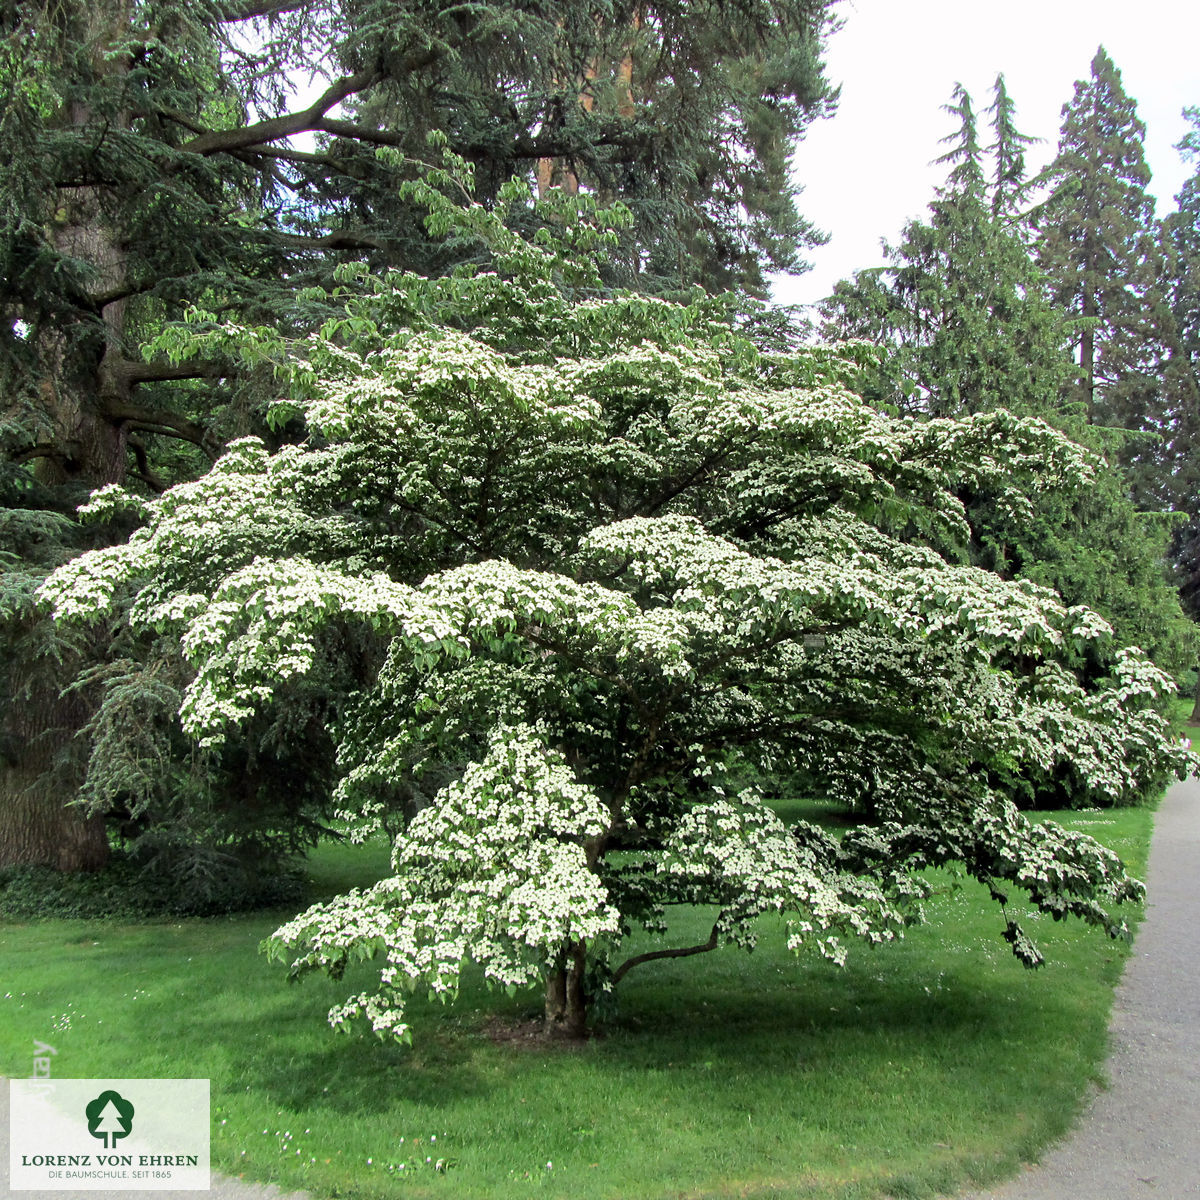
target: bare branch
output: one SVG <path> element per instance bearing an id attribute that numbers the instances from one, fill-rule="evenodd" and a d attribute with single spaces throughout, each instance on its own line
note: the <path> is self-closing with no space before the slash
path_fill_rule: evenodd
<path id="1" fill-rule="evenodd" d="M 188 441 L 198 446 L 211 458 L 216 458 L 208 431 L 196 422 L 169 412 L 147 408 L 124 401 L 116 400 L 106 404 L 104 414 L 109 420 L 124 423 L 130 428 L 177 438 Z"/>
<path id="2" fill-rule="evenodd" d="M 209 362 L 200 361 L 176 364 L 160 362 L 148 362 L 124 360 L 114 365 L 114 371 L 131 384 L 205 378 L 221 378 L 231 373 L 229 367 Z"/>
<path id="3" fill-rule="evenodd" d="M 299 112 L 286 114 L 249 125 L 226 130 L 211 131 L 198 136 L 180 147 L 183 151 L 202 155 L 234 151 L 316 129 L 326 113 L 344 100 L 369 86 L 380 77 L 375 69 L 368 69 L 336 81 L 308 108 Z"/>
<path id="4" fill-rule="evenodd" d="M 654 960 L 686 957 L 715 950 L 718 946 L 718 926 L 714 924 L 708 942 L 688 947 L 666 949 L 639 954 L 626 960 L 614 973 L 612 980 L 613 987 L 634 967 Z"/>
<path id="5" fill-rule="evenodd" d="M 145 445 L 140 439 L 131 436 L 127 443 L 129 449 L 133 452 L 138 469 L 129 473 L 145 482 L 155 493 L 162 494 L 167 488 L 167 484 L 150 468 Z"/>
<path id="6" fill-rule="evenodd" d="M 173 109 L 163 108 L 152 108 L 138 114 L 143 116 L 152 115 L 163 117 L 180 125 L 199 136 L 213 132 L 203 124 L 196 118 Z"/>
<path id="7" fill-rule="evenodd" d="M 296 150 L 290 147 L 278 147 L 263 145 L 255 145 L 242 149 L 237 156 L 252 162 L 255 156 L 259 156 L 291 162 L 316 165 L 338 169 L 345 169 L 341 161 L 330 156 L 318 153 Z"/>
<path id="8" fill-rule="evenodd" d="M 152 291 L 161 280 L 147 280 L 140 282 L 127 281 L 109 291 L 87 296 L 87 305 L 93 312 L 100 313 L 108 305 L 139 295 Z"/>
<path id="9" fill-rule="evenodd" d="M 38 458 L 45 458 L 63 461 L 68 457 L 61 448 L 52 444 L 45 443 L 35 445 L 17 453 L 12 460 L 17 464 L 23 464 Z"/>
<path id="10" fill-rule="evenodd" d="M 232 22 L 282 14 L 295 11 L 305 6 L 308 0 L 225 0 L 219 6 L 222 21 Z"/>
<path id="11" fill-rule="evenodd" d="M 396 147 L 405 144 L 405 139 L 401 134 L 386 130 L 380 130 L 343 120 L 322 117 L 315 126 L 316 131 L 329 133 L 349 140 L 362 141 L 370 144 Z"/>
<path id="12" fill-rule="evenodd" d="M 366 249 L 385 249 L 388 244 L 387 238 L 371 234 L 349 230 L 336 230 L 327 234 L 314 237 L 278 232 L 273 232 L 260 239 L 284 247 L 298 250 L 343 249 L 359 250 Z"/>

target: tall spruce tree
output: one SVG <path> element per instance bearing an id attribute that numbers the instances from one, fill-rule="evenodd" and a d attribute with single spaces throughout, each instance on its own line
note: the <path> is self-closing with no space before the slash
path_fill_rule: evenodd
<path id="1" fill-rule="evenodd" d="M 328 283 L 346 259 L 439 272 L 455 261 L 456 249 L 432 249 L 420 211 L 400 195 L 431 153 L 425 139 L 435 129 L 473 166 L 485 199 L 509 173 L 565 172 L 615 200 L 627 195 L 640 205 L 642 240 L 628 243 L 624 263 L 651 290 L 696 282 L 759 287 L 764 267 L 792 266 L 809 232 L 781 180 L 793 137 L 832 101 L 819 64 L 830 0 L 746 0 L 712 5 L 574 0 L 552 6 L 521 0 L 448 7 L 375 0 L 10 0 L 0 8 L 0 277 L 2 559 L 0 725 L 0 860 L 70 868 L 96 866 L 108 850 L 102 822 L 64 805 L 82 781 L 89 739 L 76 736 L 99 702 L 84 689 L 62 694 L 89 648 L 66 645 L 31 614 L 27 598 L 48 567 L 96 539 L 69 520 L 76 506 L 95 486 L 126 481 L 149 492 L 202 472 L 229 436 L 261 429 L 262 404 L 272 393 L 272 363 L 175 362 L 143 352 L 154 335 L 199 304 L 216 315 L 298 333 L 319 328 L 331 311 L 314 303 L 304 285 Z M 287 80 L 317 62 L 324 74 L 315 100 L 296 105 Z M 538 219 L 526 208 L 513 216 L 533 235 Z M 301 133 L 314 135 L 311 149 L 292 144 Z M 244 781 L 246 760 L 226 767 Z"/>
<path id="2" fill-rule="evenodd" d="M 990 150 L 993 160 L 992 187 L 992 210 L 995 217 L 1014 216 L 1025 192 L 1027 180 L 1025 153 L 1027 147 L 1038 143 L 1041 139 L 1024 134 L 1017 129 L 1015 122 L 1015 105 L 1008 92 L 1003 73 L 997 76 L 994 86 L 992 103 L 986 111 L 990 114 L 993 139 Z"/>
<path id="3" fill-rule="evenodd" d="M 1153 489 L 1164 504 L 1187 516 L 1177 533 L 1172 552 L 1182 599 L 1194 618 L 1200 618 L 1200 108 L 1188 108 L 1184 114 L 1193 126 L 1176 148 L 1197 167 L 1176 197 L 1176 210 L 1163 221 L 1164 258 L 1168 265 L 1169 301 L 1174 337 L 1162 366 L 1157 417 L 1160 436 L 1141 456 L 1139 480 L 1145 490 Z M 1198 677 L 1192 720 L 1200 720 L 1200 681 Z"/>
<path id="4" fill-rule="evenodd" d="M 1048 300 L 1043 279 L 1031 261 L 1019 229 L 1006 213 L 1018 188 L 1019 147 L 1027 140 L 1014 129 L 1012 105 L 998 78 L 992 111 L 997 114 L 995 147 L 984 151 L 970 95 L 959 84 L 947 109 L 958 127 L 944 140 L 950 147 L 938 161 L 948 165 L 948 178 L 931 203 L 927 221 L 909 221 L 898 246 L 888 248 L 889 265 L 858 273 L 852 281 L 840 283 L 824 308 L 830 336 L 868 338 L 893 350 L 870 388 L 873 398 L 906 411 L 942 417 L 1005 407 L 1016 412 L 1041 414 L 1066 381 L 1069 363 L 1064 352 L 1069 334 L 1063 317 Z M 988 154 L 994 155 L 996 184 L 988 188 Z"/>
<path id="5" fill-rule="evenodd" d="M 1073 99 L 1065 106 L 1057 155 L 1037 181 L 1049 194 L 1034 212 L 1039 262 L 1051 282 L 1052 300 L 1066 312 L 1080 319 L 1074 336 L 1079 380 L 1072 390 L 1092 423 L 1137 428 L 1154 392 L 1159 341 L 1153 294 L 1159 270 L 1153 200 L 1146 188 L 1151 180 L 1143 149 L 1145 126 L 1137 116 L 1135 101 L 1125 93 L 1119 71 L 1101 46 L 1092 60 L 1089 79 L 1076 82 Z"/>
<path id="6" fill-rule="evenodd" d="M 852 282 L 840 283 L 825 307 L 829 335 L 882 341 L 889 351 L 868 377 L 863 394 L 901 410 L 939 417 L 1002 408 L 1044 418 L 1099 452 L 1115 455 L 1118 446 L 1086 426 L 1080 404 L 1071 402 L 1077 373 L 1069 351 L 1079 325 L 1051 301 L 1046 279 L 1031 256 L 1028 230 L 1016 207 L 1028 184 L 1023 174 L 1023 148 L 1032 141 L 1015 128 L 1013 103 L 1000 76 L 990 106 L 992 141 L 983 148 L 971 99 L 959 85 L 947 110 L 958 125 L 941 160 L 949 169 L 948 179 L 931 204 L 928 222 L 910 221 L 888 267 L 859 273 Z M 1130 501 L 1126 481 L 1112 468 L 1101 470 L 1088 496 L 1042 495 L 1037 510 L 1017 511 L 984 490 L 963 493 L 973 531 L 970 558 L 1007 578 L 1025 578 L 1055 587 L 1070 602 L 1093 606 L 1113 624 L 1118 643 L 1140 645 L 1172 671 L 1185 669 L 1193 652 L 1192 631 L 1162 570 L 1171 525 L 1161 515 L 1139 512 Z M 1044 802 L 1065 802 L 1064 797 L 1040 797 Z"/>
<path id="7" fill-rule="evenodd" d="M 1176 146 L 1184 158 L 1195 164 L 1195 169 L 1176 197 L 1176 210 L 1164 222 L 1165 241 L 1171 253 L 1171 306 L 1178 338 L 1177 348 L 1195 374 L 1200 374 L 1200 107 L 1190 107 L 1183 112 L 1193 127 Z"/>
<path id="8" fill-rule="evenodd" d="M 1143 456 L 1139 478 L 1145 488 L 1160 498 L 1162 503 L 1187 514 L 1193 522 L 1200 520 L 1200 107 L 1184 110 L 1194 127 L 1177 146 L 1183 155 L 1199 164 L 1176 197 L 1176 209 L 1162 222 L 1162 243 L 1166 285 L 1164 290 L 1168 310 L 1163 321 L 1165 333 L 1157 404 L 1145 424 L 1161 435 Z M 1186 584 L 1189 597 L 1194 584 Z"/>
<path id="9" fill-rule="evenodd" d="M 1077 345 L 1079 380 L 1075 392 L 1085 400 L 1090 421 L 1132 431 L 1119 448 L 1128 486 L 1139 507 L 1185 513 L 1191 524 L 1177 528 L 1174 543 L 1186 600 L 1189 596 L 1196 511 L 1195 490 L 1200 477 L 1195 454 L 1200 388 L 1194 360 L 1188 349 L 1194 251 L 1187 189 L 1179 198 L 1180 211 L 1162 226 L 1155 221 L 1143 148 L 1145 129 L 1113 63 L 1101 48 L 1092 62 L 1090 79 L 1076 84 L 1074 99 L 1065 107 L 1059 153 L 1043 177 L 1051 192 L 1037 212 L 1040 261 L 1052 279 L 1057 300 L 1082 318 Z"/>

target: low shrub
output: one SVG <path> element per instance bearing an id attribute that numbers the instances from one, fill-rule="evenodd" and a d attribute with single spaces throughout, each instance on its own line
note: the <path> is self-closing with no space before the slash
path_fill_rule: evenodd
<path id="1" fill-rule="evenodd" d="M 297 866 L 274 867 L 270 872 L 251 873 L 235 862 L 192 864 L 190 870 L 178 863 L 171 868 L 138 862 L 126 853 L 116 851 L 110 863 L 97 872 L 66 873 L 42 866 L 12 866 L 0 869 L 0 918 L 13 920 L 114 918 L 131 919 L 161 916 L 208 916 L 273 907 L 300 901 L 304 895 L 304 876 Z"/>

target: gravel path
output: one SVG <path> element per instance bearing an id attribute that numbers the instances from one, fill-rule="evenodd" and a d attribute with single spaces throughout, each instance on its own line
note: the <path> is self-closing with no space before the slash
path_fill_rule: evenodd
<path id="1" fill-rule="evenodd" d="M 1110 1088 L 1096 1095 L 1079 1128 L 1046 1156 L 1042 1164 L 1027 1168 L 1017 1179 L 992 1191 L 963 1196 L 958 1200 L 1179 1200 L 1200 1196 L 1200 904 L 1200 782 L 1194 779 L 1172 787 L 1160 808 L 1151 849 L 1148 878 L 1149 902 L 1130 960 L 1116 994 L 1112 1020 L 1113 1053 L 1108 1065 Z M 306 1200 L 303 1193 L 283 1193 L 276 1188 L 213 1175 L 211 1192 L 27 1192 L 7 1194 L 63 1200 L 138 1200 L 142 1197 L 181 1200 L 207 1195 L 212 1200 Z M 0 1078 L 0 1179 L 7 1180 L 8 1140 L 7 1083 Z"/>
<path id="2" fill-rule="evenodd" d="M 1172 786 L 1159 810 L 1150 852 L 1147 909 L 1115 998 L 1111 1027 L 1113 1050 L 1108 1065 L 1109 1089 L 1097 1093 L 1077 1130 L 1048 1152 L 1040 1165 L 1027 1168 L 1018 1178 L 990 1192 L 961 1197 L 966 1200 L 1175 1200 L 1200 1196 L 1200 847 L 1200 781 L 1192 779 Z"/>

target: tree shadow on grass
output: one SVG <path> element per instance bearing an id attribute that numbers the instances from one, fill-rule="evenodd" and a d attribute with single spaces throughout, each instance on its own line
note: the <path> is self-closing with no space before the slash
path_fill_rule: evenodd
<path id="1" fill-rule="evenodd" d="M 835 1064 L 831 1044 L 844 1059 L 848 1047 L 860 1047 L 868 1057 L 886 1045 L 888 1056 L 943 1056 L 963 1042 L 1001 1047 L 1029 1020 L 1028 1012 L 1000 995 L 1002 984 L 982 985 L 974 975 L 941 974 L 935 987 L 881 973 L 869 954 L 857 969 L 802 963 L 790 980 L 785 969 L 766 984 L 743 980 L 734 951 L 718 970 L 686 974 L 668 967 L 623 990 L 619 1009 L 600 1022 L 597 1035 L 570 1056 L 578 1065 L 563 1065 L 563 1046 L 516 1044 L 488 1035 L 497 1022 L 518 1024 L 536 1015 L 536 997 L 526 996 L 511 1000 L 469 985 L 456 1005 L 415 1003 L 411 1012 L 414 1041 L 411 1047 L 380 1042 L 361 1023 L 349 1034 L 335 1033 L 324 1024 L 325 988 L 313 988 L 302 1004 L 248 1026 L 236 1020 L 205 1022 L 205 1037 L 246 1048 L 236 1070 L 236 1086 L 260 1091 L 281 1107 L 306 1112 L 328 1106 L 344 1113 L 378 1114 L 403 1103 L 442 1109 L 489 1092 L 524 1071 L 543 1069 L 625 1074 L 659 1070 L 714 1071 L 727 1077 L 780 1070 L 801 1072 L 848 1068 L 845 1061 Z M 1056 1019 L 1069 1021 L 1072 1003 L 1048 990 L 1040 1004 L 1063 1009 Z"/>
<path id="2" fill-rule="evenodd" d="M 790 974 L 784 966 L 765 985 L 749 976 L 740 977 L 732 950 L 722 970 L 711 973 L 701 986 L 688 989 L 680 971 L 669 968 L 657 979 L 630 980 L 616 1012 L 605 1022 L 606 1053 L 643 1063 L 720 1058 L 729 1067 L 769 1063 L 784 1044 L 809 1047 L 815 1060 L 821 1058 L 827 1042 L 876 1039 L 922 1051 L 966 1042 L 1002 1045 L 1026 1032 L 1035 1018 L 1038 1027 L 1070 1026 L 1079 1015 L 1078 999 L 1055 988 L 1051 981 L 1007 969 L 992 977 L 978 971 L 970 960 L 961 971 L 943 970 L 934 975 L 890 970 L 893 960 L 874 960 L 868 951 L 853 966 L 839 968 L 826 964 L 803 964 Z"/>
<path id="3" fill-rule="evenodd" d="M 373 1114 L 392 1108 L 398 1097 L 433 1107 L 452 1104 L 481 1092 L 487 1085 L 475 1048 L 480 1036 L 464 1029 L 452 1014 L 438 1014 L 436 1019 L 420 1021 L 412 1047 L 382 1041 L 363 1026 L 341 1034 L 326 1025 L 321 1008 L 315 1006 L 310 1017 L 294 1023 L 305 1027 L 299 1038 L 273 1027 L 249 1028 L 235 1020 L 208 1024 L 209 1035 L 224 1044 L 243 1048 L 232 1080 L 235 1089 L 247 1088 L 269 1095 L 274 1103 L 297 1112 L 331 1106 L 341 1113 Z"/>

